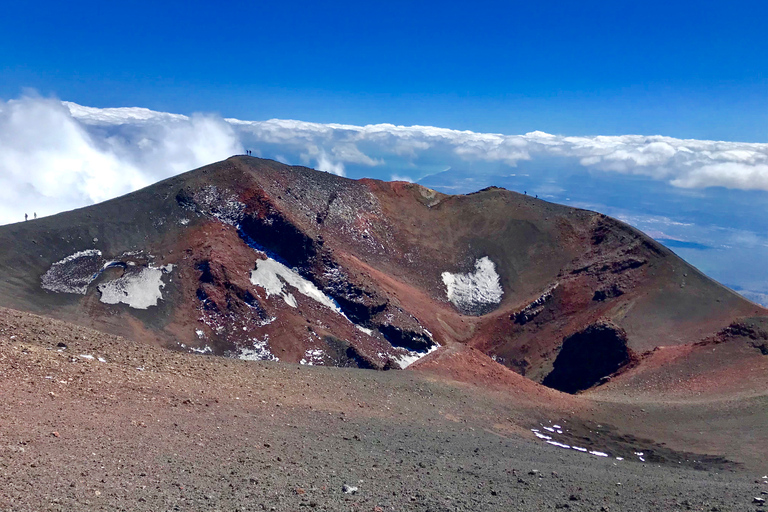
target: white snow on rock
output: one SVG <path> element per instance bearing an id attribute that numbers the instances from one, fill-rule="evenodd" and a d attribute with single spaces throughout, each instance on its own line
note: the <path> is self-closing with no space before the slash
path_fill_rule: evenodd
<path id="1" fill-rule="evenodd" d="M 59 293 L 69 293 L 85 295 L 89 284 L 93 281 L 98 273 L 102 268 L 102 253 L 96 248 L 77 252 L 52 264 L 48 271 L 41 278 L 41 284 L 44 289 Z"/>
<path id="2" fill-rule="evenodd" d="M 543 440 L 548 444 L 561 448 L 574 450 L 578 452 L 584 453 L 598 457 L 604 458 L 609 457 L 608 453 L 601 451 L 568 444 L 553 439 L 553 437 L 542 433 L 536 428 L 532 428 L 531 431 L 537 438 Z M 553 434 L 564 434 L 561 426 L 555 423 L 554 428 L 542 425 L 543 429 Z M 634 452 L 643 461 L 642 457 L 643 453 L 641 452 Z M 618 461 L 623 461 L 624 457 L 614 457 Z"/>
<path id="3" fill-rule="evenodd" d="M 288 305 L 295 308 L 297 304 L 295 297 L 289 292 L 284 289 L 286 285 L 293 287 L 300 293 L 335 311 L 339 314 L 343 314 L 337 304 L 314 285 L 299 274 L 276 260 L 270 258 L 256 261 L 256 269 L 251 271 L 250 280 L 252 284 L 263 288 L 268 295 L 280 295 Z"/>
<path id="4" fill-rule="evenodd" d="M 503 290 L 493 262 L 486 256 L 475 261 L 475 271 L 471 273 L 458 273 L 442 272 L 442 280 L 446 287 L 447 298 L 461 311 L 471 313 L 485 310 L 489 307 L 500 303 L 503 295 Z"/>
<path id="5" fill-rule="evenodd" d="M 259 361 L 264 360 L 279 361 L 279 358 L 272 354 L 268 346 L 269 335 L 266 335 L 262 341 L 256 338 L 251 340 L 252 344 L 252 348 L 241 348 L 237 358 L 245 360 Z"/>
<path id="6" fill-rule="evenodd" d="M 323 360 L 324 353 L 322 349 L 308 349 L 305 353 L 304 358 L 300 362 L 300 364 L 313 366 L 316 365 L 323 365 L 324 361 Z"/>
<path id="7" fill-rule="evenodd" d="M 242 218 L 246 205 L 238 200 L 235 194 L 227 190 L 221 190 L 213 184 L 195 194 L 195 198 L 198 202 L 198 206 L 202 208 L 203 212 L 216 218 L 223 223 L 228 225 L 237 226 Z"/>
<path id="8" fill-rule="evenodd" d="M 405 369 L 412 364 L 432 352 L 440 348 L 440 345 L 436 344 L 429 348 L 426 352 L 410 351 L 406 354 L 399 357 L 394 360 L 399 365 L 401 369 Z"/>
<path id="9" fill-rule="evenodd" d="M 140 309 L 146 309 L 151 306 L 156 306 L 159 300 L 163 299 L 161 289 L 166 285 L 162 281 L 162 274 L 172 272 L 173 264 L 160 267 L 144 267 L 134 271 L 128 271 L 119 278 L 107 282 L 98 286 L 98 290 L 101 294 L 101 302 L 109 304 L 123 303 L 133 308 Z"/>
<path id="10" fill-rule="evenodd" d="M 372 336 L 374 335 L 374 331 L 371 329 L 366 328 L 357 324 L 355 324 L 356 329 L 368 335 L 368 336 Z"/>

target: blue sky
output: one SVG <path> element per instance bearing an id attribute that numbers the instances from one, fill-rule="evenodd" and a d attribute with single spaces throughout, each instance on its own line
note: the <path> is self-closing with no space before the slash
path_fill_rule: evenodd
<path id="1" fill-rule="evenodd" d="M 0 25 L 0 99 L 16 98 L 27 87 L 77 103 L 99 107 L 136 106 L 188 114 L 202 110 L 243 119 L 286 118 L 320 122 L 419 124 L 487 132 L 522 133 L 534 130 L 570 135 L 665 134 L 673 137 L 760 142 L 768 141 L 768 40 L 765 36 L 766 2 L 592 1 L 570 2 L 268 2 L 13 2 L 4 4 Z"/>

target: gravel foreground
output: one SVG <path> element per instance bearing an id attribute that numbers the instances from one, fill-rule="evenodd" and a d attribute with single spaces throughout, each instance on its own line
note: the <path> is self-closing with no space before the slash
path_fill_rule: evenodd
<path id="1" fill-rule="evenodd" d="M 0 510 L 219 510 L 446 511 L 573 510 L 605 511 L 688 510 L 762 510 L 768 486 L 762 476 L 737 464 L 705 466 L 701 471 L 675 463 L 655 464 L 589 455 L 548 445 L 532 437 L 529 429 L 547 418 L 575 423 L 579 414 L 513 398 L 503 393 L 438 379 L 416 372 L 379 372 L 240 361 L 170 352 L 61 322 L 8 310 L 0 310 Z"/>

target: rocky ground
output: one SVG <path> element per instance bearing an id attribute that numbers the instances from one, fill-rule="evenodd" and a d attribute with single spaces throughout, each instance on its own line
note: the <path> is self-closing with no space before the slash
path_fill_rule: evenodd
<path id="1" fill-rule="evenodd" d="M 595 456 L 546 444 L 532 435 L 530 428 L 560 422 L 573 440 L 598 435 L 587 428 L 600 408 L 586 398 L 515 393 L 513 387 L 468 385 L 428 371 L 372 371 L 244 361 L 171 352 L 61 322 L 5 309 L 0 312 L 0 510 L 348 510 L 352 511 L 577 510 L 762 510 L 755 498 L 765 498 L 768 486 L 755 465 L 711 459 L 688 464 L 688 455 L 670 451 L 656 462 Z M 610 449 L 621 449 L 613 435 Z"/>

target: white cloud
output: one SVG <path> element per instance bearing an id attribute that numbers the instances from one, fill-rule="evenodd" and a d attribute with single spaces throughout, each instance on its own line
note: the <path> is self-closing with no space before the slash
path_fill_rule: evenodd
<path id="1" fill-rule="evenodd" d="M 715 186 L 748 190 L 753 189 L 768 190 L 768 164 L 759 164 L 735 162 L 731 161 L 706 165 L 692 170 L 688 173 L 672 180 L 671 185 L 687 188 L 699 188 Z"/>
<path id="2" fill-rule="evenodd" d="M 175 174 L 218 160 L 243 150 L 233 128 L 222 120 L 207 116 L 197 115 L 190 117 L 153 112 L 146 109 L 95 109 L 33 96 L 26 96 L 19 99 L 0 103 L 0 224 L 23 220 L 23 213 L 45 215 L 98 202 L 127 193 Z"/>
<path id="3" fill-rule="evenodd" d="M 464 170 L 470 175 L 483 169 L 514 166 L 523 161 L 552 158 L 562 159 L 576 169 L 647 176 L 684 189 L 715 187 L 768 190 L 768 144 L 689 140 L 643 135 L 568 137 L 535 131 L 521 135 L 480 133 L 425 126 L 320 124 L 293 120 L 244 121 L 201 115 L 186 116 L 152 111 L 144 108 L 93 108 L 36 97 L 24 97 L 0 103 L 0 223 L 21 220 L 24 212 L 46 214 L 82 206 L 123 194 L 164 178 L 251 149 L 256 155 L 311 166 L 333 174 L 384 178 L 408 176 L 414 179 L 449 168 Z"/>
<path id="4" fill-rule="evenodd" d="M 768 144 L 676 139 L 671 137 L 634 135 L 614 136 L 568 137 L 536 131 L 521 135 L 507 135 L 454 130 L 427 126 L 401 126 L 382 124 L 361 126 L 311 123 L 302 121 L 273 119 L 268 121 L 250 121 L 228 120 L 236 126 L 247 143 L 257 146 L 272 146 L 282 154 L 294 152 L 308 165 L 314 162 L 328 170 L 343 165 L 348 173 L 350 166 L 381 167 L 382 178 L 404 168 L 418 169 L 426 164 L 472 170 L 474 165 L 493 163 L 514 166 L 523 161 L 552 157 L 568 158 L 575 166 L 599 171 L 641 175 L 666 181 L 674 186 L 688 188 L 720 187 L 768 190 Z M 372 169 L 365 174 L 377 174 L 377 169 Z"/>
<path id="5" fill-rule="evenodd" d="M 340 162 L 333 162 L 324 151 L 320 151 L 319 155 L 317 159 L 317 169 L 321 171 L 330 173 L 335 174 L 339 176 L 345 176 L 344 165 Z"/>

